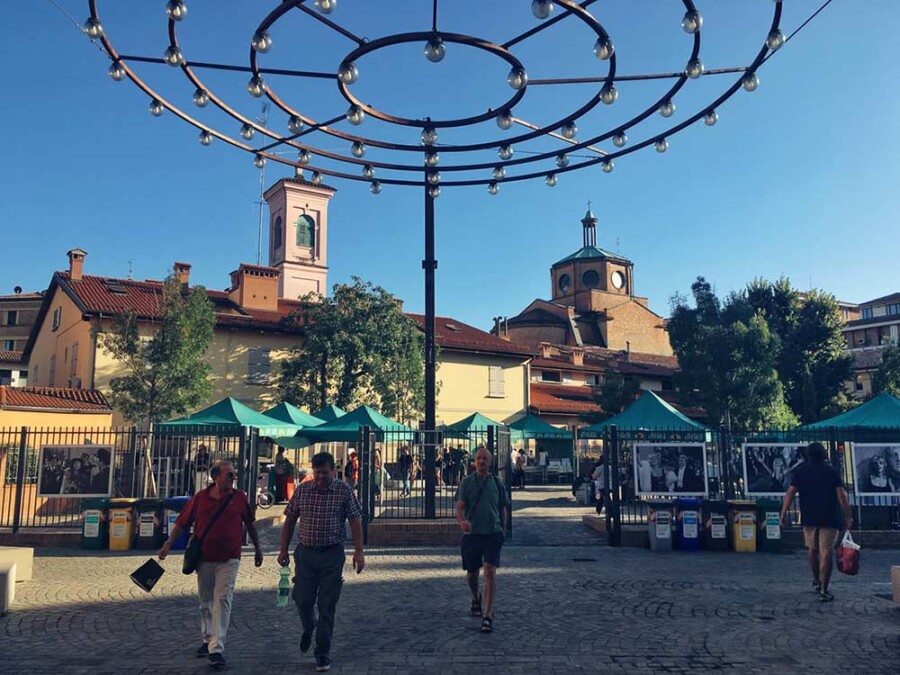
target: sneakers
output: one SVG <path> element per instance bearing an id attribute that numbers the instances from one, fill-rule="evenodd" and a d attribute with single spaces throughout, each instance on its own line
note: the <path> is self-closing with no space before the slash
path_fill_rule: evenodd
<path id="1" fill-rule="evenodd" d="M 833 602 L 834 598 L 833 594 L 826 590 L 822 590 L 820 594 L 820 601 L 824 603 Z"/>
<path id="2" fill-rule="evenodd" d="M 301 653 L 305 653 L 310 649 L 313 633 L 314 632 L 310 630 L 310 631 L 302 633 L 300 641 L 300 649 Z"/>
<path id="3" fill-rule="evenodd" d="M 481 633 L 491 633 L 493 630 L 493 621 L 492 617 L 484 617 L 481 626 Z"/>
<path id="4" fill-rule="evenodd" d="M 202 643 L 196 650 L 196 656 L 199 658 L 205 658 L 209 656 L 208 646 L 206 643 Z"/>
<path id="5" fill-rule="evenodd" d="M 331 665 L 329 655 L 322 654 L 316 657 L 316 666 L 315 668 L 316 672 L 324 672 L 330 670 Z"/>
<path id="6" fill-rule="evenodd" d="M 224 670 L 227 664 L 223 654 L 219 653 L 209 653 L 209 659 L 210 667 L 215 670 Z"/>

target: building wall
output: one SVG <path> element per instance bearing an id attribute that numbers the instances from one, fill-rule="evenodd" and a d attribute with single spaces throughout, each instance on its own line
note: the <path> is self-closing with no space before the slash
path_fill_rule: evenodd
<path id="1" fill-rule="evenodd" d="M 27 343 L 31 328 L 37 316 L 41 303 L 41 298 L 32 294 L 24 296 L 0 296 L 0 351 L 22 351 Z M 15 323 L 8 324 L 9 312 L 16 312 Z"/>
<path id="2" fill-rule="evenodd" d="M 50 307 L 41 325 L 29 358 L 29 385 L 86 388 L 93 388 L 91 377 L 93 362 L 93 339 L 91 335 L 91 324 L 83 319 L 81 311 L 63 291 L 56 289 Z M 53 329 L 54 315 L 58 308 L 60 312 L 58 328 Z M 71 359 L 74 344 L 77 358 Z"/>
<path id="3" fill-rule="evenodd" d="M 672 356 L 673 352 L 670 344 L 667 330 L 661 326 L 665 321 L 634 301 L 608 310 L 609 321 L 606 322 L 606 335 L 608 348 L 618 350 L 627 350 L 650 354 Z"/>
<path id="4" fill-rule="evenodd" d="M 529 368 L 522 358 L 468 354 L 443 350 L 439 353 L 439 368 L 437 374 L 439 385 L 436 415 L 438 423 L 450 424 L 460 420 L 475 412 L 479 412 L 498 422 L 507 422 L 527 409 Z M 504 394 L 502 398 L 489 396 L 489 366 L 501 366 L 504 377 Z"/>
<path id="5" fill-rule="evenodd" d="M 569 343 L 568 336 L 569 332 L 564 326 L 545 326 L 541 327 L 515 326 L 509 326 L 508 333 L 511 341 L 515 344 L 524 345 L 532 348 L 536 350 L 542 342 L 550 342 L 554 344 L 562 344 L 564 345 Z"/>
<path id="6" fill-rule="evenodd" d="M 27 427 L 32 428 L 75 429 L 112 429 L 113 413 L 79 412 L 54 412 L 38 410 L 23 410 L 3 408 L 0 412 L 0 428 L 16 428 Z"/>

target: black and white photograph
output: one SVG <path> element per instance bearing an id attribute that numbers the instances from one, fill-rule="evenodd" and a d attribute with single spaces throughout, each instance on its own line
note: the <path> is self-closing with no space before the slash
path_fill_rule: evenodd
<path id="1" fill-rule="evenodd" d="M 38 496 L 47 498 L 60 497 L 108 497 L 111 493 L 111 482 L 112 478 L 111 463 L 113 450 L 111 446 L 87 445 L 54 445 L 42 447 L 39 456 Z"/>
<path id="2" fill-rule="evenodd" d="M 860 496 L 876 496 L 888 494 L 900 494 L 900 444 L 861 444 L 853 443 L 852 448 L 852 459 L 855 475 L 855 493 Z"/>
<path id="3" fill-rule="evenodd" d="M 652 495 L 675 494 L 685 496 L 704 496 L 707 492 L 706 457 L 705 446 L 701 444 L 671 444 L 636 444 L 634 452 L 634 474 L 637 478 L 637 494 Z"/>
<path id="4" fill-rule="evenodd" d="M 805 444 L 743 444 L 743 469 L 745 493 L 749 497 L 782 497 L 790 485 L 794 472 L 804 461 Z"/>

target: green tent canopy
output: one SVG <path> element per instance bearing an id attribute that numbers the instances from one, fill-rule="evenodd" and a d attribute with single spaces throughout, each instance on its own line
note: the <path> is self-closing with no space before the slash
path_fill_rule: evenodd
<path id="1" fill-rule="evenodd" d="M 186 417 L 156 424 L 155 429 L 157 433 L 169 435 L 190 433 L 192 427 L 209 427 L 226 428 L 253 427 L 257 429 L 260 435 L 269 437 L 294 435 L 300 428 L 298 425 L 274 419 L 251 408 L 230 396 L 204 409 Z"/>
<path id="2" fill-rule="evenodd" d="M 300 435 L 313 443 L 320 442 L 353 442 L 359 439 L 360 429 L 364 426 L 371 427 L 379 441 L 384 441 L 386 431 L 390 440 L 400 440 L 411 442 L 413 438 L 413 429 L 387 418 L 368 406 L 363 405 L 349 413 L 322 425 L 305 429 Z"/>
<path id="3" fill-rule="evenodd" d="M 263 414 L 274 419 L 306 428 L 320 425 L 326 422 L 324 420 L 312 415 L 286 402 L 282 402 L 276 406 L 263 412 Z"/>
<path id="4" fill-rule="evenodd" d="M 534 415 L 529 414 L 509 424 L 511 431 L 511 437 L 513 440 L 528 439 L 571 439 L 572 435 L 571 431 L 555 427 L 542 420 L 538 417 Z"/>
<path id="5" fill-rule="evenodd" d="M 638 400 L 621 413 L 599 423 L 579 429 L 579 438 L 590 439 L 602 438 L 605 432 L 613 425 L 617 425 L 619 429 L 626 431 L 647 431 L 704 432 L 708 431 L 707 427 L 690 419 L 663 400 L 651 391 L 645 391 Z"/>
<path id="6" fill-rule="evenodd" d="M 900 429 L 900 398 L 884 392 L 857 407 L 831 418 L 799 427 L 799 431 L 827 429 L 856 430 Z"/>
<path id="7" fill-rule="evenodd" d="M 505 426 L 493 420 L 478 412 L 476 412 L 471 415 L 450 425 L 445 425 L 440 429 L 447 435 L 453 435 L 459 433 L 466 434 L 470 432 L 477 432 L 486 431 L 489 426 Z"/>
<path id="8" fill-rule="evenodd" d="M 312 415 L 326 423 L 332 422 L 336 419 L 345 416 L 346 412 L 337 406 L 332 404 L 314 413 Z"/>

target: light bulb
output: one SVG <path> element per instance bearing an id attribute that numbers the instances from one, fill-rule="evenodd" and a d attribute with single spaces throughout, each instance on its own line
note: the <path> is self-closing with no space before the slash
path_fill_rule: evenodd
<path id="1" fill-rule="evenodd" d="M 506 175 L 505 167 L 499 165 L 495 166 L 492 172 L 492 175 L 495 180 L 502 180 Z"/>
<path id="2" fill-rule="evenodd" d="M 382 190 L 382 184 L 376 180 L 371 182 L 370 187 L 370 192 L 375 195 L 380 194 Z"/>
<path id="3" fill-rule="evenodd" d="M 242 137 L 246 140 L 250 140 L 254 137 L 255 133 L 254 127 L 247 123 L 243 123 L 241 127 L 239 132 Z"/>
<path id="4" fill-rule="evenodd" d="M 503 160 L 507 160 L 511 159 L 514 153 L 512 146 L 508 144 L 504 144 L 499 148 L 498 153 L 499 157 Z"/>
<path id="5" fill-rule="evenodd" d="M 770 50 L 775 51 L 784 45 L 785 41 L 785 37 L 780 29 L 773 29 L 767 37 L 766 44 Z"/>
<path id="6" fill-rule="evenodd" d="M 345 84 L 348 85 L 355 83 L 359 77 L 359 71 L 355 62 L 351 61 L 345 61 L 340 66 L 338 72 L 338 79 Z"/>
<path id="7" fill-rule="evenodd" d="M 689 61 L 686 67 L 685 71 L 688 77 L 692 79 L 697 79 L 702 76 L 705 70 L 703 63 L 698 57 Z"/>
<path id="8" fill-rule="evenodd" d="M 533 0 L 531 6 L 531 10 L 534 16 L 540 20 L 545 20 L 552 14 L 554 7 L 554 3 L 550 0 Z"/>
<path id="9" fill-rule="evenodd" d="M 613 136 L 612 141 L 615 146 L 620 148 L 625 146 L 628 139 L 626 134 L 624 131 L 618 133 Z"/>
<path id="10" fill-rule="evenodd" d="M 601 162 L 601 168 L 604 173 L 611 173 L 614 168 L 614 163 L 612 159 L 606 159 Z"/>
<path id="11" fill-rule="evenodd" d="M 353 103 L 348 109 L 346 114 L 346 118 L 350 124 L 357 126 L 361 124 L 365 118 L 365 113 L 361 107 Z"/>
<path id="12" fill-rule="evenodd" d="M 247 90 L 250 95 L 257 98 L 262 96 L 265 90 L 265 84 L 262 78 L 258 76 L 252 76 L 247 85 Z"/>
<path id="13" fill-rule="evenodd" d="M 181 49 L 175 45 L 171 45 L 164 51 L 163 60 L 167 65 L 174 67 L 180 66 L 184 61 L 184 57 Z"/>
<path id="14" fill-rule="evenodd" d="M 431 199 L 436 199 L 440 196 L 441 192 L 441 188 L 438 186 L 432 186 L 428 188 L 428 194 Z"/>
<path id="15" fill-rule="evenodd" d="M 611 105 L 615 103 L 618 97 L 618 91 L 614 85 L 610 85 L 608 86 L 604 86 L 600 93 L 600 97 L 602 102 L 607 105 Z"/>
<path id="16" fill-rule="evenodd" d="M 421 133 L 420 138 L 421 142 L 425 145 L 434 145 L 437 141 L 438 137 L 437 130 L 433 127 L 425 127 Z"/>
<path id="17" fill-rule="evenodd" d="M 162 115 L 165 109 L 161 102 L 156 99 L 152 99 L 149 105 L 148 109 L 151 114 L 158 117 Z"/>
<path id="18" fill-rule="evenodd" d="M 574 121 L 570 121 L 563 125 L 560 130 L 562 135 L 567 139 L 573 139 L 577 136 L 578 128 Z"/>
<path id="19" fill-rule="evenodd" d="M 563 153 L 556 156 L 556 163 L 557 167 L 561 169 L 566 168 L 569 164 L 569 158 L 567 154 Z"/>
<path id="20" fill-rule="evenodd" d="M 266 158 L 259 154 L 256 154 L 253 161 L 256 168 L 262 169 L 266 163 Z"/>
<path id="21" fill-rule="evenodd" d="M 444 42 L 441 37 L 435 35 L 426 42 L 424 49 L 424 56 L 431 62 L 436 63 L 441 61 L 445 57 L 446 51 L 446 47 Z"/>
<path id="22" fill-rule="evenodd" d="M 168 0 L 166 7 L 166 13 L 169 18 L 174 21 L 180 21 L 184 19 L 187 13 L 187 7 L 184 0 Z"/>
<path id="23" fill-rule="evenodd" d="M 118 82 L 122 80 L 126 76 L 126 72 L 124 67 L 121 63 L 117 62 L 113 62 L 110 66 L 108 70 L 108 74 L 111 79 Z"/>
<path id="24" fill-rule="evenodd" d="M 660 105 L 659 110 L 660 115 L 665 118 L 669 118 L 674 114 L 675 110 L 675 103 L 670 99 L 665 101 Z"/>
<path id="25" fill-rule="evenodd" d="M 351 149 L 351 153 L 354 157 L 358 158 L 362 158 L 365 154 L 367 149 L 364 143 L 357 141 L 352 144 Z"/>
<path id="26" fill-rule="evenodd" d="M 552 187 L 556 186 L 558 182 L 558 179 L 555 173 L 548 173 L 545 178 L 545 182 L 547 186 Z"/>
<path id="27" fill-rule="evenodd" d="M 362 170 L 362 177 L 368 179 L 372 179 L 375 175 L 375 170 L 371 165 L 365 164 Z"/>
<path id="28" fill-rule="evenodd" d="M 316 185 L 320 185 L 323 181 L 323 177 L 321 173 L 317 171 L 314 171 L 310 179 L 312 183 Z"/>
<path id="29" fill-rule="evenodd" d="M 209 97 L 208 92 L 199 88 L 195 90 L 192 99 L 194 104 L 198 107 L 205 107 L 209 102 Z"/>
<path id="30" fill-rule="evenodd" d="M 708 126 L 714 126 L 718 120 L 718 113 L 714 110 L 707 113 L 704 117 L 704 124 Z"/>
<path id="31" fill-rule="evenodd" d="M 513 67 L 508 74 L 508 83 L 511 88 L 515 90 L 521 90 L 527 85 L 528 79 L 526 71 L 522 68 L 518 67 Z"/>
<path id="32" fill-rule="evenodd" d="M 668 148 L 668 140 L 664 138 L 656 141 L 655 146 L 656 151 L 660 153 L 665 153 Z"/>
<path id="33" fill-rule="evenodd" d="M 261 53 L 266 53 L 272 48 L 272 39 L 268 32 L 263 30 L 259 30 L 254 33 L 251 40 L 251 45 L 256 52 Z"/>
<path id="34" fill-rule="evenodd" d="M 436 152 L 427 152 L 425 155 L 425 164 L 430 167 L 434 167 L 438 165 L 440 160 L 439 154 Z"/>
<path id="35" fill-rule="evenodd" d="M 204 130 L 200 132 L 198 140 L 201 145 L 208 146 L 212 143 L 213 137 L 209 131 Z"/>
<path id="36" fill-rule="evenodd" d="M 753 92 L 758 88 L 759 84 L 759 80 L 758 76 L 754 73 L 748 73 L 743 77 L 742 82 L 742 86 L 745 91 L 749 92 Z"/>
<path id="37" fill-rule="evenodd" d="M 604 38 L 600 37 L 596 42 L 593 49 L 594 55 L 601 60 L 607 60 L 614 54 L 615 48 L 613 43 L 609 37 Z"/>
<path id="38" fill-rule="evenodd" d="M 337 0 L 314 0 L 314 6 L 317 11 L 324 15 L 332 13 L 335 9 L 337 4 Z"/>
<path id="39" fill-rule="evenodd" d="M 305 165 L 311 161 L 311 155 L 306 149 L 302 149 L 298 154 L 298 163 Z"/>
<path id="40" fill-rule="evenodd" d="M 490 195 L 496 195 L 499 190 L 499 183 L 493 181 L 488 184 L 487 190 Z"/>
<path id="41" fill-rule="evenodd" d="M 498 127 L 503 130 L 507 130 L 512 126 L 513 122 L 513 117 L 511 111 L 505 111 L 496 117 L 496 122 Z"/>
<path id="42" fill-rule="evenodd" d="M 288 130 L 293 134 L 298 134 L 303 130 L 304 126 L 303 122 L 299 117 L 295 115 L 290 115 L 287 125 Z"/>
<path id="43" fill-rule="evenodd" d="M 104 33 L 103 27 L 100 21 L 93 17 L 89 17 L 83 25 L 83 31 L 89 38 L 93 39 L 101 37 Z"/>
<path id="44" fill-rule="evenodd" d="M 690 10 L 684 16 L 682 22 L 682 28 L 686 33 L 693 34 L 699 32 L 703 24 L 703 19 L 699 12 L 695 10 Z"/>
<path id="45" fill-rule="evenodd" d="M 435 171 L 436 172 L 431 172 L 427 173 L 426 179 L 428 183 L 432 185 L 436 185 L 440 183 L 440 173 Z"/>

